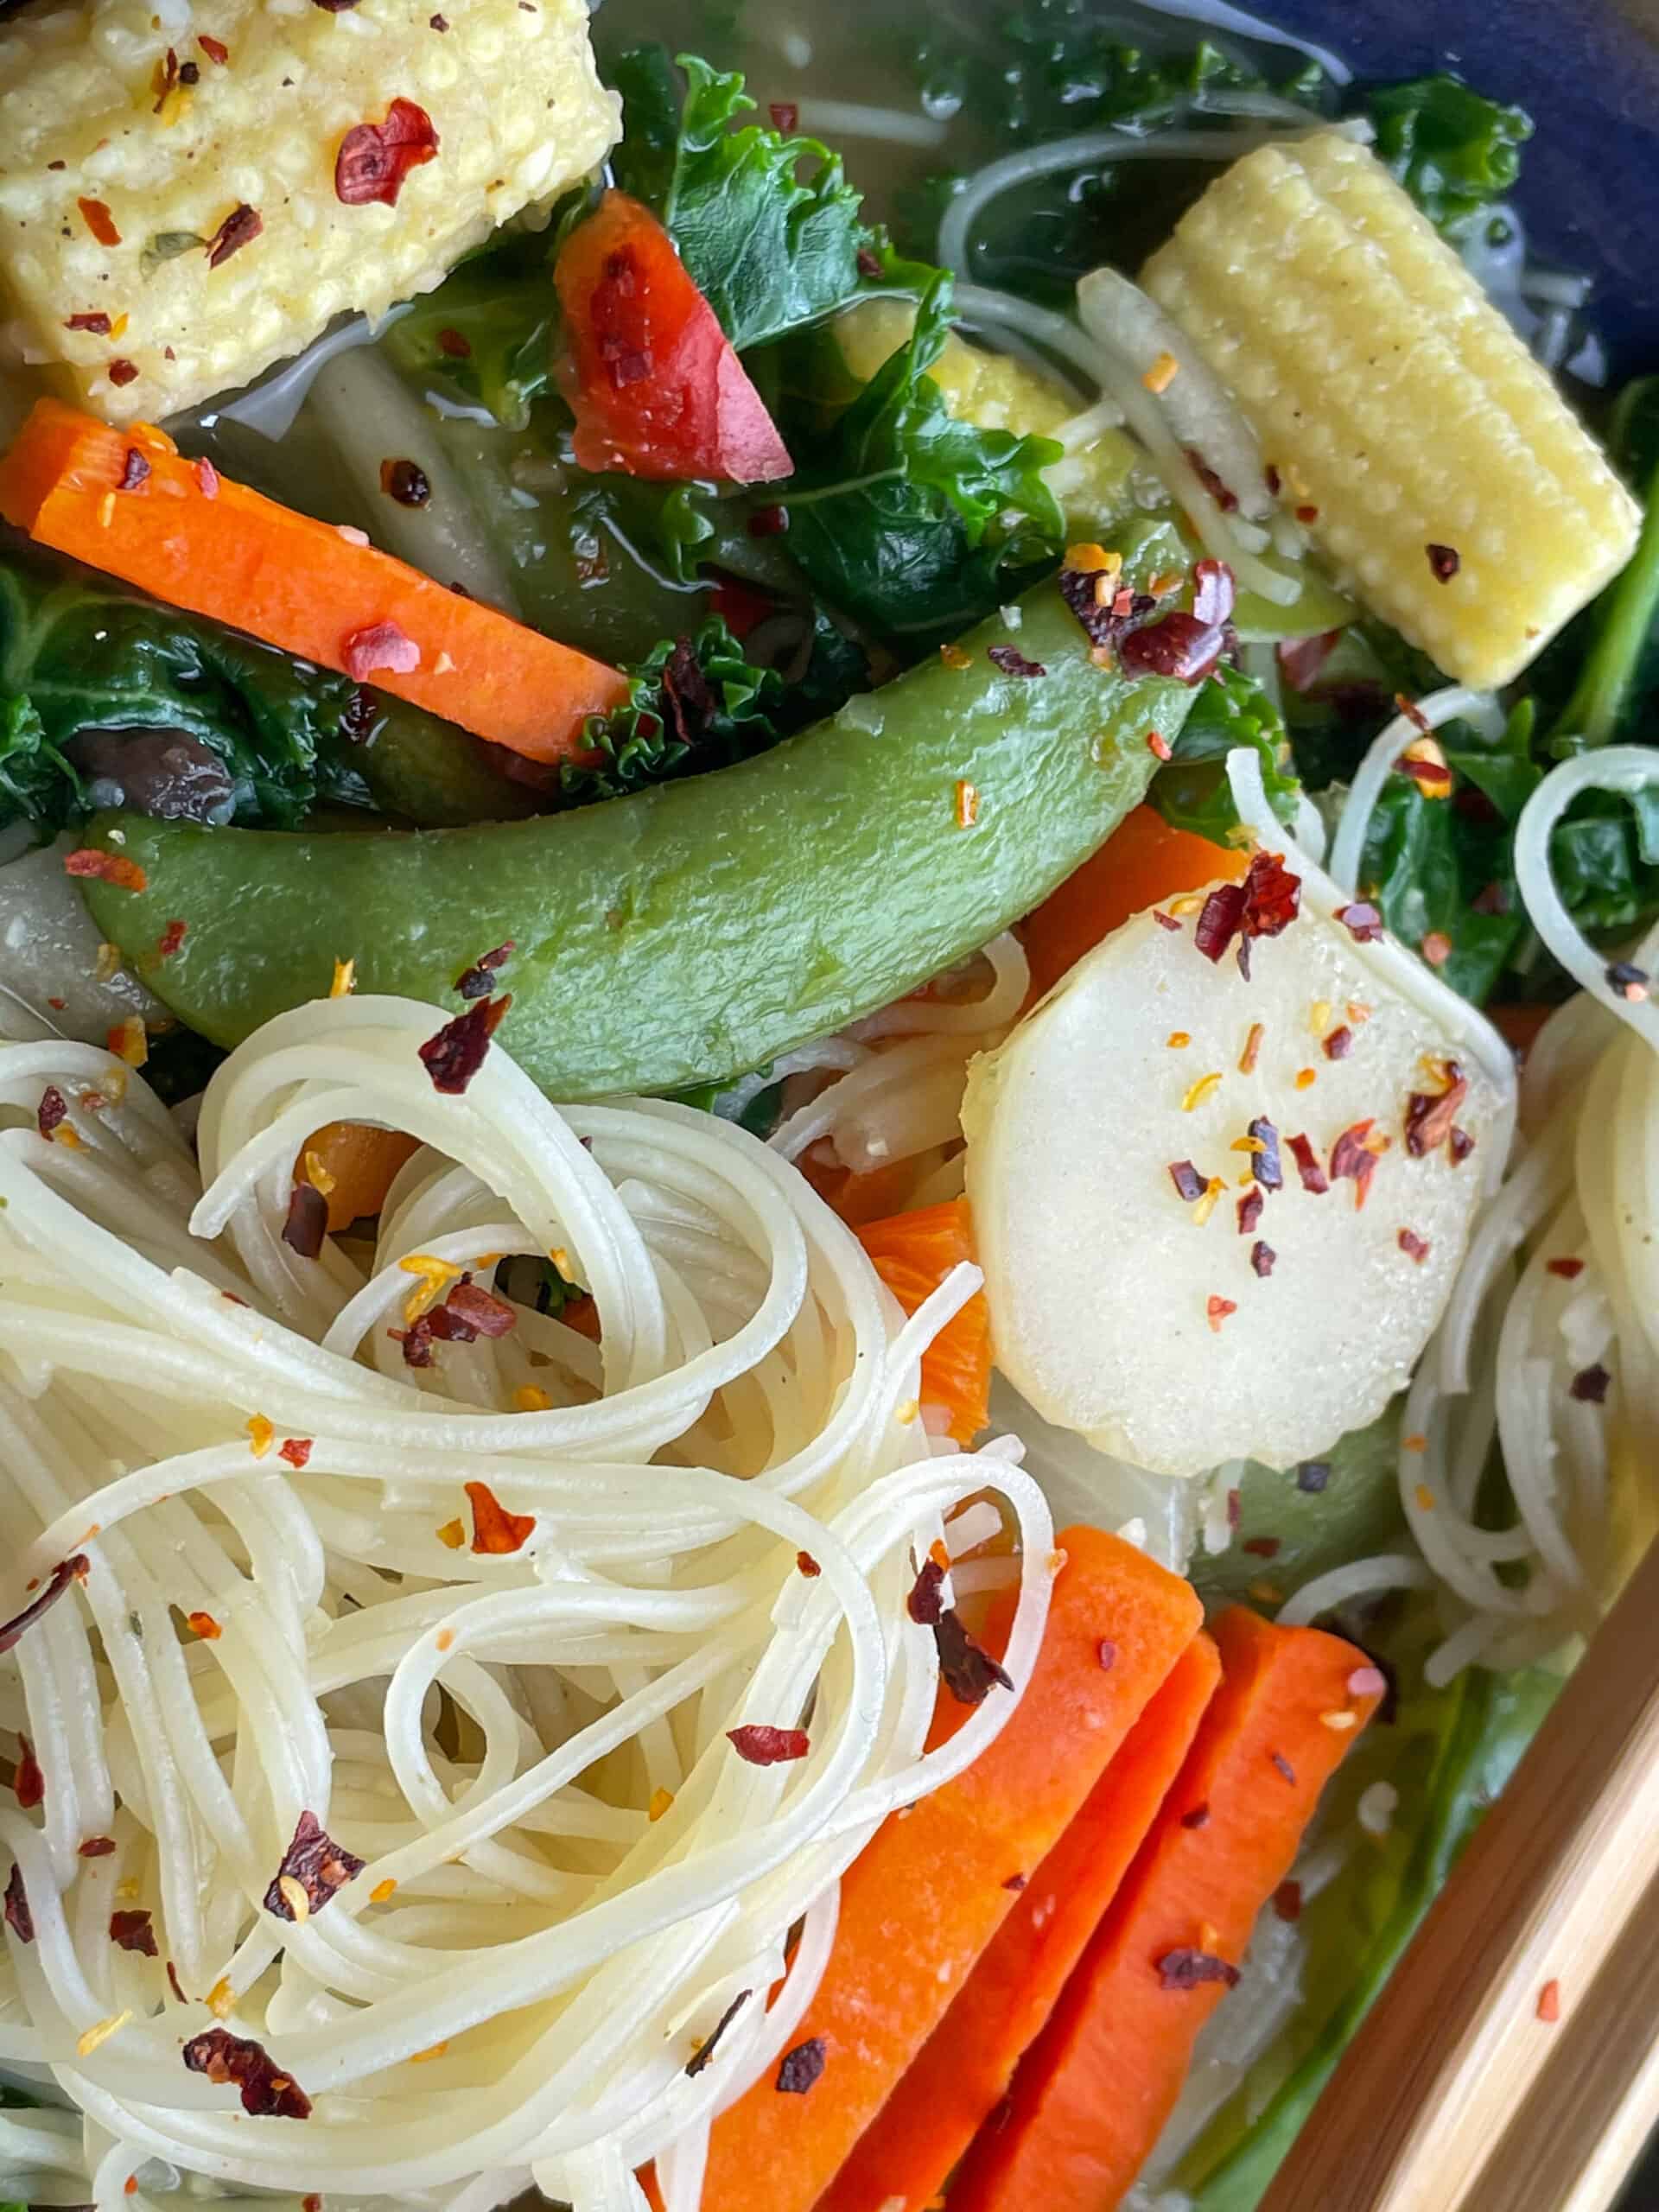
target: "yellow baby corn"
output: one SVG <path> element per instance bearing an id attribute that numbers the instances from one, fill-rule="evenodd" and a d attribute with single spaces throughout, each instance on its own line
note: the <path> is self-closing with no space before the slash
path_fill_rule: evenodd
<path id="1" fill-rule="evenodd" d="M 362 0 L 337 12 L 308 0 L 41 0 L 7 20 L 0 43 L 0 327 L 10 352 L 111 420 L 157 419 L 241 383 L 304 346 L 344 309 L 374 313 L 430 287 L 501 223 L 592 168 L 616 137 L 616 104 L 594 73 L 584 0 Z M 346 204 L 336 189 L 336 166 L 347 133 L 391 119 L 391 132 L 435 130 L 437 150 L 403 175 L 394 203 Z"/>
<path id="2" fill-rule="evenodd" d="M 1234 165 L 1205 193 L 1148 265 L 1144 282 L 1233 391 L 1283 482 L 1283 499 L 1358 594 L 1453 677 L 1485 688 L 1505 683 L 1625 563 L 1634 548 L 1639 511 L 1596 445 L 1463 265 L 1365 147 L 1338 132 L 1259 149 Z"/>

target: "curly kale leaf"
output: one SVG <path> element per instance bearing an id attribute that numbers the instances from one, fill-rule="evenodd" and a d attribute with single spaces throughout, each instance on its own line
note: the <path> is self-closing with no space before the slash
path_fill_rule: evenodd
<path id="1" fill-rule="evenodd" d="M 1376 132 L 1376 152 L 1433 224 L 1448 236 L 1458 237 L 1511 192 L 1520 174 L 1520 148 L 1535 127 L 1526 111 L 1485 99 L 1452 74 L 1442 73 L 1371 90 L 1365 103 Z"/>
<path id="2" fill-rule="evenodd" d="M 607 715 L 590 717 L 585 730 L 586 745 L 601 756 L 597 762 L 563 768 L 560 791 L 567 804 L 589 804 L 729 764 L 769 749 L 786 733 L 781 720 L 785 687 L 778 673 L 750 664 L 725 620 L 714 616 L 691 635 L 663 641 L 632 671 L 628 702 Z"/>
<path id="3" fill-rule="evenodd" d="M 1265 791 L 1277 817 L 1287 825 L 1294 821 L 1301 787 L 1294 767 L 1283 717 L 1262 683 L 1243 670 L 1224 662 L 1199 688 L 1167 766 L 1158 772 L 1148 794 L 1149 801 L 1169 823 L 1224 846 L 1238 821 L 1224 766 L 1227 753 L 1237 746 L 1249 747 L 1258 754 Z"/>

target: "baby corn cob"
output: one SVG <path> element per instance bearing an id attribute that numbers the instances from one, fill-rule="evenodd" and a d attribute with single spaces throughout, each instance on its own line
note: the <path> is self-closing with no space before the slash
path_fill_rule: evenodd
<path id="1" fill-rule="evenodd" d="M 1283 482 L 1282 497 L 1359 594 L 1452 676 L 1485 688 L 1508 682 L 1626 562 L 1634 548 L 1640 512 L 1597 446 L 1452 251 L 1363 146 L 1338 132 L 1256 149 L 1230 168 L 1185 216 L 1145 271 L 1146 286 L 1190 334 L 1233 391 Z"/>
<path id="2" fill-rule="evenodd" d="M 335 9 L 326 0 L 43 0 L 7 20 L 0 42 L 0 332 L 13 359 L 44 370 L 59 387 L 115 423 L 163 416 L 241 383 L 304 346 L 343 309 L 375 313 L 435 284 L 460 257 L 526 206 L 545 201 L 600 161 L 616 136 L 616 101 L 599 86 L 588 45 L 585 0 L 363 0 Z"/>

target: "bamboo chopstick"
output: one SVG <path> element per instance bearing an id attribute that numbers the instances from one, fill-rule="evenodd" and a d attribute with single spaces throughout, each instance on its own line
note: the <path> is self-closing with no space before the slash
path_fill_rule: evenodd
<path id="1" fill-rule="evenodd" d="M 1267 2196 L 1260 2212 L 1604 2212 L 1659 2107 L 1659 1544 L 1634 1574 L 1345 2055 Z"/>

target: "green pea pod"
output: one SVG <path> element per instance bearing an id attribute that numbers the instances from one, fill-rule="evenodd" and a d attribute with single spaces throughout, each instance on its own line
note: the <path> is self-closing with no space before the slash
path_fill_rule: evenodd
<path id="1" fill-rule="evenodd" d="M 148 887 L 137 893 L 94 881 L 86 887 L 99 928 L 184 1021 L 220 1044 L 234 1045 L 270 1017 L 327 991 L 336 958 L 355 959 L 358 988 L 442 1001 L 463 969 L 509 938 L 516 949 L 501 977 L 514 1001 L 500 1039 L 544 1090 L 561 1098 L 674 1090 L 733 1077 L 908 992 L 1010 925 L 1093 852 L 1143 794 L 1155 765 L 1147 732 L 1175 735 L 1193 696 L 1180 682 L 1096 667 L 1082 627 L 1051 582 L 950 649 L 760 758 L 559 817 L 414 833 L 287 836 L 123 817 L 98 821 L 93 835 L 142 867 Z M 156 940 L 173 920 L 188 925 L 181 950 L 159 962 Z M 1163 533 L 1151 532 L 1135 568 L 1161 557 Z"/>

